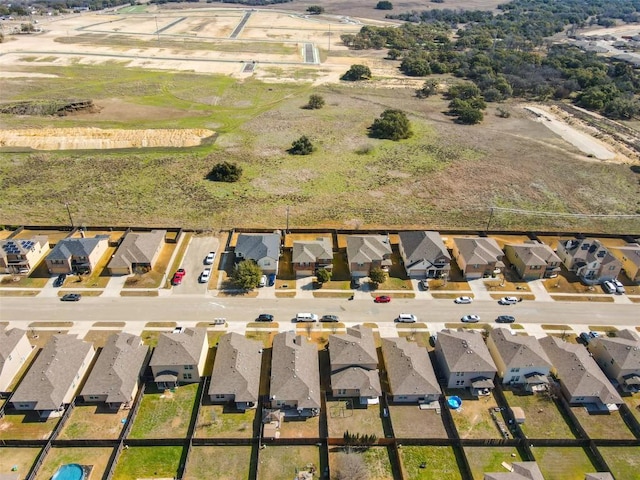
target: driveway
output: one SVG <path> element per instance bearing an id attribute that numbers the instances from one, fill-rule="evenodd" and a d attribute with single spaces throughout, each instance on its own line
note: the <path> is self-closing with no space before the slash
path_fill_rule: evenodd
<path id="1" fill-rule="evenodd" d="M 205 236 L 193 236 L 181 264 L 181 268 L 185 268 L 186 274 L 181 285 L 172 287 L 172 295 L 197 294 L 207 293 L 207 286 L 198 282 L 199 277 L 204 268 L 208 267 L 212 267 L 212 276 L 217 274 L 217 266 L 219 259 L 219 241 L 217 237 Z M 205 265 L 204 260 L 206 256 L 211 251 L 216 251 L 216 258 L 213 265 Z"/>

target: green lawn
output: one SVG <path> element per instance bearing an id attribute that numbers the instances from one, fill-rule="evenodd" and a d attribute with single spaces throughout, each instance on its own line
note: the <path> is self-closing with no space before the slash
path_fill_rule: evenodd
<path id="1" fill-rule="evenodd" d="M 128 411 L 116 411 L 108 410 L 102 406 L 78 404 L 74 409 L 70 417 L 63 428 L 58 438 L 63 439 L 117 439 L 123 427 L 122 420 L 126 419 L 128 415 Z"/>
<path id="2" fill-rule="evenodd" d="M 251 447 L 247 446 L 235 446 L 213 447 L 205 446 L 207 447 L 192 447 L 183 480 L 200 480 L 209 478 L 219 480 L 242 480 L 248 478 L 251 461 Z"/>
<path id="3" fill-rule="evenodd" d="M 640 478 L 640 447 L 598 447 L 599 451 L 605 460 L 615 478 L 618 479 L 636 479 Z"/>
<path id="4" fill-rule="evenodd" d="M 532 452 L 545 479 L 546 480 L 584 480 L 585 473 L 595 472 L 596 470 L 586 453 L 582 448 L 574 447 L 533 447 Z"/>
<path id="5" fill-rule="evenodd" d="M 199 438 L 251 438 L 253 435 L 253 423 L 256 413 L 256 409 L 251 409 L 244 412 L 236 411 L 224 413 L 224 406 L 220 405 L 202 405 L 199 412 L 199 416 L 195 432 L 195 436 Z"/>
<path id="6" fill-rule="evenodd" d="M 510 407 L 521 407 L 524 411 L 526 417 L 525 422 L 520 426 L 524 433 L 529 438 L 551 438 L 555 439 L 570 438 L 575 438 L 556 403 L 543 393 L 532 395 L 521 395 L 509 390 L 504 390 L 505 397 Z"/>
<path id="7" fill-rule="evenodd" d="M 589 414 L 584 407 L 571 407 L 574 414 L 591 439 L 632 439 L 636 438 L 626 425 L 619 411 L 613 411 L 603 415 L 599 414 L 593 415 Z"/>
<path id="8" fill-rule="evenodd" d="M 130 434 L 130 438 L 177 438 L 186 436 L 188 427 L 197 396 L 198 384 L 191 384 L 177 387 L 173 393 L 166 393 L 157 390 L 154 384 L 149 384 L 144 394 L 140 408 L 136 417 Z"/>
<path id="9" fill-rule="evenodd" d="M 451 447 L 435 446 L 424 447 L 420 446 L 403 446 L 400 450 L 400 456 L 403 468 L 405 478 L 413 480 L 462 480 L 454 451 Z"/>
<path id="10" fill-rule="evenodd" d="M 484 476 L 484 472 L 507 472 L 502 465 L 503 462 L 510 463 L 516 461 L 522 461 L 520 454 L 516 448 L 510 447 L 465 447 L 464 451 L 467 457 L 472 473 L 474 480 L 482 480 Z"/>
<path id="11" fill-rule="evenodd" d="M 113 480 L 130 480 L 138 478 L 175 478 L 182 453 L 182 447 L 156 447 L 133 447 L 123 450 L 114 473 Z"/>

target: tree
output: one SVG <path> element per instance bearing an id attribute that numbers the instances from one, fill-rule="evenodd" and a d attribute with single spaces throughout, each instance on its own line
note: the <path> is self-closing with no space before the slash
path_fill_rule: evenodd
<path id="1" fill-rule="evenodd" d="M 261 269 L 254 260 L 244 260 L 235 265 L 231 277 L 233 284 L 240 288 L 248 290 L 248 289 L 252 289 L 258 286 L 263 273 Z"/>
<path id="2" fill-rule="evenodd" d="M 311 5 L 313 6 L 309 6 L 306 11 L 309 13 L 313 15 L 318 15 L 324 13 L 325 10 L 324 7 L 315 5 Z"/>
<path id="3" fill-rule="evenodd" d="M 242 174 L 242 168 L 235 163 L 225 161 L 220 163 L 216 164 L 207 176 L 207 179 L 214 181 L 223 182 L 228 182 L 230 183 L 237 182 L 240 178 Z"/>
<path id="4" fill-rule="evenodd" d="M 367 80 L 371 78 L 371 70 L 366 65 L 356 64 L 351 66 L 349 70 L 341 77 L 342 80 L 351 81 Z"/>
<path id="5" fill-rule="evenodd" d="M 386 0 L 382 0 L 378 2 L 375 8 L 381 10 L 391 10 L 393 9 L 393 5 L 390 1 Z"/>
<path id="6" fill-rule="evenodd" d="M 426 80 L 421 89 L 416 90 L 416 96 L 419 98 L 424 98 L 428 97 L 437 93 L 439 84 L 436 80 L 430 79 L 432 80 Z"/>
<path id="7" fill-rule="evenodd" d="M 463 124 L 472 125 L 479 123 L 483 120 L 484 115 L 481 110 L 471 105 L 465 105 L 458 113 L 458 121 Z"/>
<path id="8" fill-rule="evenodd" d="M 386 109 L 379 118 L 375 120 L 369 129 L 370 131 L 370 135 L 375 138 L 388 139 L 396 141 L 402 139 L 406 139 L 412 136 L 413 134 L 410 123 L 405 113 L 402 111 L 394 109 Z"/>
<path id="9" fill-rule="evenodd" d="M 303 135 L 292 143 L 292 145 L 288 152 L 293 155 L 308 155 L 312 153 L 315 149 L 312 143 L 307 136 Z"/>
<path id="10" fill-rule="evenodd" d="M 361 454 L 357 453 L 338 453 L 336 457 L 336 463 L 335 472 L 332 472 L 336 480 L 368 480 L 369 478 L 368 468 Z"/>
<path id="11" fill-rule="evenodd" d="M 374 267 L 376 268 L 371 269 L 369 274 L 369 278 L 372 284 L 378 285 L 385 282 L 387 278 L 387 272 L 378 267 Z"/>
<path id="12" fill-rule="evenodd" d="M 316 278 L 318 283 L 322 284 L 327 282 L 331 280 L 332 274 L 332 272 L 326 269 L 322 268 L 316 271 Z"/>
<path id="13" fill-rule="evenodd" d="M 310 95 L 308 103 L 305 107 L 305 108 L 310 109 L 320 109 L 324 107 L 325 103 L 325 102 L 324 98 L 320 95 L 316 94 L 311 94 L 313 95 Z"/>

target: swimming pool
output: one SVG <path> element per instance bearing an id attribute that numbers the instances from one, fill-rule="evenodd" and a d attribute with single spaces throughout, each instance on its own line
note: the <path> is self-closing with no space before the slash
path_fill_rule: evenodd
<path id="1" fill-rule="evenodd" d="M 61 466 L 52 477 L 52 480 L 84 480 L 84 471 L 82 467 L 78 464 L 67 464 Z"/>

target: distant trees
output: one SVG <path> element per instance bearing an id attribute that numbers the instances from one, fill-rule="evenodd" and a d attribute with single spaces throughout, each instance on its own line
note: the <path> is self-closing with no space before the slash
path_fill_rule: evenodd
<path id="1" fill-rule="evenodd" d="M 293 155 L 309 155 L 316 149 L 312 143 L 307 136 L 303 135 L 292 143 L 292 145 L 288 152 Z"/>
<path id="2" fill-rule="evenodd" d="M 236 264 L 232 272 L 231 279 L 232 283 L 239 288 L 249 290 L 257 287 L 263 274 L 261 269 L 254 260 L 244 260 Z"/>
<path id="3" fill-rule="evenodd" d="M 371 78 L 371 71 L 368 66 L 359 64 L 353 64 L 350 68 L 341 78 L 342 80 L 351 81 L 367 80 Z"/>
<path id="4" fill-rule="evenodd" d="M 375 138 L 388 139 L 396 141 L 409 138 L 413 135 L 409 119 L 403 111 L 395 109 L 386 109 L 377 120 L 376 118 L 369 129 L 371 136 Z"/>
<path id="5" fill-rule="evenodd" d="M 387 0 L 382 0 L 377 3 L 375 8 L 381 10 L 392 10 L 393 8 L 393 3 Z"/>
<path id="6" fill-rule="evenodd" d="M 314 15 L 318 15 L 324 13 L 325 10 L 324 7 L 316 5 L 311 5 L 313 6 L 309 6 L 306 11 L 311 14 Z"/>
<path id="7" fill-rule="evenodd" d="M 305 108 L 310 109 L 320 109 L 324 107 L 325 103 L 325 102 L 324 98 L 320 95 L 316 94 L 312 94 L 311 96 L 310 94 L 309 100 Z"/>
<path id="8" fill-rule="evenodd" d="M 206 177 L 211 181 L 226 182 L 232 183 L 238 181 L 242 174 L 242 168 L 235 163 L 225 161 L 215 165 Z"/>

